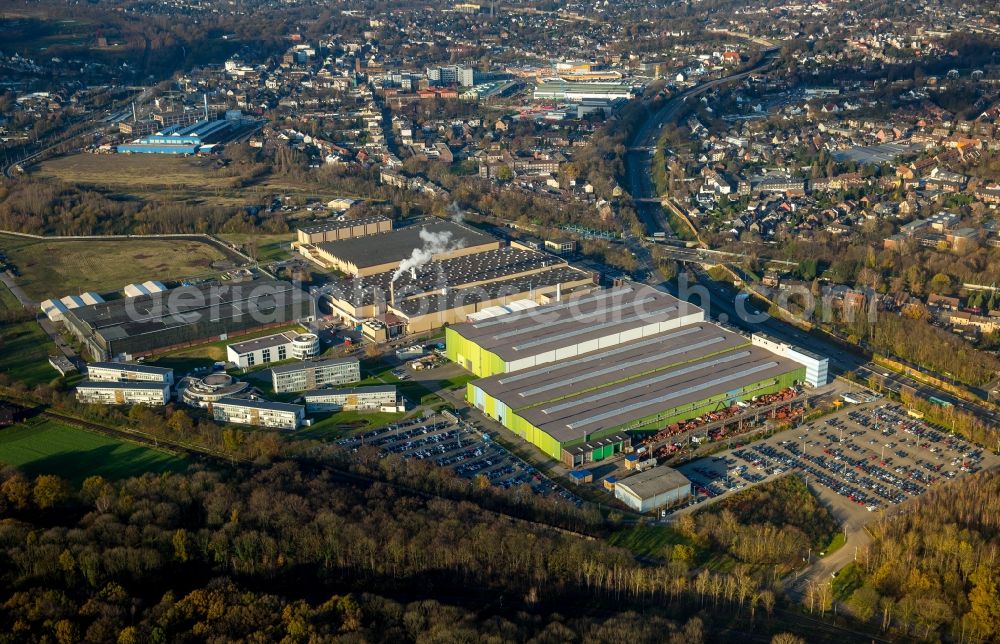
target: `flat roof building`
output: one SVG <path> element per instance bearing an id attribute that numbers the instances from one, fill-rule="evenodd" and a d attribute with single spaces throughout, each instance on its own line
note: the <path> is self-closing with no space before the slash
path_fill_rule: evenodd
<path id="1" fill-rule="evenodd" d="M 173 369 L 146 365 L 114 362 L 96 362 L 87 365 L 87 378 L 91 381 L 116 382 L 135 381 L 156 382 L 172 385 L 174 381 Z"/>
<path id="2" fill-rule="evenodd" d="M 308 392 L 303 395 L 303 399 L 307 412 L 312 413 L 332 412 L 344 410 L 397 412 L 405 410 L 398 396 L 395 384 L 349 388 L 339 388 L 320 389 Z"/>
<path id="3" fill-rule="evenodd" d="M 446 330 L 447 357 L 480 377 L 516 371 L 620 344 L 628 341 L 704 320 L 704 312 L 699 308 L 656 289 L 642 285 L 629 285 L 584 296 L 572 300 L 478 322 L 455 324 Z"/>
<path id="4" fill-rule="evenodd" d="M 792 345 L 779 339 L 761 332 L 752 334 L 752 345 L 762 347 L 776 354 L 794 361 L 806 367 L 805 378 L 805 383 L 815 387 L 826 385 L 829 380 L 829 358 L 825 357 L 803 348 Z"/>
<path id="5" fill-rule="evenodd" d="M 356 278 L 339 283 L 324 296 L 333 311 L 348 323 L 361 325 L 366 320 L 388 313 L 399 317 L 408 333 L 420 333 L 463 321 L 470 315 L 491 307 L 502 306 L 524 299 L 536 300 L 561 288 L 565 291 L 586 286 L 594 288 L 594 274 L 569 266 L 563 259 L 519 246 L 511 246 L 432 261 L 392 279 L 398 264 L 391 264 L 391 270 Z M 364 239 L 378 240 L 381 235 Z"/>
<path id="6" fill-rule="evenodd" d="M 253 400 L 233 398 L 224 398 L 208 405 L 215 420 L 220 422 L 240 424 L 271 428 L 286 429 L 297 429 L 304 418 L 304 407 L 300 405 L 260 400 Z"/>
<path id="7" fill-rule="evenodd" d="M 271 371 L 272 375 L 272 388 L 277 393 L 283 393 L 316 389 L 328 386 L 341 385 L 360 381 L 360 364 L 358 358 L 344 358 L 306 361 L 273 367 Z"/>
<path id="8" fill-rule="evenodd" d="M 432 254 L 433 261 L 468 255 L 499 248 L 500 241 L 468 226 L 447 221 L 438 221 L 379 233 L 324 242 L 303 244 L 299 246 L 300 253 L 325 267 L 334 268 L 346 274 L 361 277 L 395 270 L 403 259 L 410 257 L 414 250 L 428 246 L 426 236 L 433 235 L 445 241 Z"/>
<path id="9" fill-rule="evenodd" d="M 227 346 L 227 361 L 240 367 L 246 369 L 273 362 L 279 362 L 292 359 L 303 360 L 314 357 L 320 354 L 321 350 L 319 336 L 313 333 L 305 333 L 289 331 L 234 343 Z"/>
<path id="10" fill-rule="evenodd" d="M 665 466 L 659 466 L 623 479 L 617 479 L 615 483 L 615 497 L 634 510 L 643 513 L 679 503 L 691 495 L 691 483 L 685 476 L 675 469 Z"/>
<path id="11" fill-rule="evenodd" d="M 747 339 L 704 320 L 703 310 L 644 285 L 628 285 L 569 301 L 450 327 L 446 330 L 447 356 L 482 378 L 467 384 L 467 401 L 551 457 L 575 468 L 625 451 L 632 444 L 628 432 L 648 432 L 800 383 L 805 379 L 805 367 L 752 344 Z"/>
<path id="12" fill-rule="evenodd" d="M 388 232 L 392 230 L 393 224 L 391 219 L 379 216 L 356 219 L 343 219 L 331 221 L 326 221 L 301 227 L 297 231 L 297 244 L 317 244 Z"/>
<path id="13" fill-rule="evenodd" d="M 287 282 L 266 279 L 240 283 L 207 283 L 194 286 L 185 286 L 161 292 L 70 309 L 63 313 L 66 326 L 97 360 L 108 360 L 122 356 L 140 356 L 168 348 L 189 346 L 238 334 L 313 318 L 313 309 L 310 297 L 299 288 Z"/>
<path id="14" fill-rule="evenodd" d="M 115 405 L 138 404 L 156 406 L 166 405 L 170 398 L 170 385 L 162 382 L 151 382 L 131 381 L 125 382 L 99 381 L 81 381 L 75 388 L 77 400 L 83 403 Z"/>

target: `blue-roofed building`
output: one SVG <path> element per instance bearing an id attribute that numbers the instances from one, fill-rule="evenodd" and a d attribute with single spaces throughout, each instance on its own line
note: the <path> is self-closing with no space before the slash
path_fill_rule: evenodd
<path id="1" fill-rule="evenodd" d="M 225 139 L 241 126 L 241 122 L 234 120 L 204 120 L 188 125 L 179 124 L 168 126 L 159 132 L 142 137 L 131 142 L 117 146 L 118 153 L 175 154 L 190 155 L 214 151 L 216 145 Z"/>

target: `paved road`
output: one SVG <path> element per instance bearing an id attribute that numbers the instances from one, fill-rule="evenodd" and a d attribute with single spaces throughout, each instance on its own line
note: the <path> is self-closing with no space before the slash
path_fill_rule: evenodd
<path id="1" fill-rule="evenodd" d="M 6 271 L 0 272 L 0 279 L 25 309 L 34 310 L 38 308 L 39 303 L 34 301 L 26 295 L 19 285 L 8 275 Z"/>

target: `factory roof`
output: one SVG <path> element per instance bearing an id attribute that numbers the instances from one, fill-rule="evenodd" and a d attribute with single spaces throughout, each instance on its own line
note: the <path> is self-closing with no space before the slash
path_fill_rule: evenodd
<path id="1" fill-rule="evenodd" d="M 492 397 L 504 400 L 510 408 L 516 410 L 544 403 L 574 391 L 584 391 L 677 365 L 690 363 L 749 344 L 742 336 L 726 331 L 712 323 L 697 323 L 538 367 L 485 378 L 476 382 L 477 386 Z"/>
<path id="2" fill-rule="evenodd" d="M 701 312 L 700 308 L 678 299 L 669 294 L 647 286 L 633 285 L 607 290 L 594 294 L 484 321 L 454 325 L 452 329 L 463 337 L 508 362 L 617 333 L 630 332 L 642 326 L 676 319 Z"/>
<path id="3" fill-rule="evenodd" d="M 582 271 L 568 267 L 564 260 L 536 251 L 507 247 L 431 262 L 413 271 L 406 271 L 400 275 L 393 286 L 396 304 L 405 309 L 406 298 L 439 291 L 445 287 L 452 289 L 474 284 L 479 284 L 552 268 L 568 268 L 572 275 L 586 276 Z M 390 294 L 390 284 L 394 270 L 340 282 L 341 292 L 336 295 L 357 307 L 373 304 L 377 301 L 389 300 Z"/>
<path id="4" fill-rule="evenodd" d="M 373 216 L 357 219 L 341 219 L 310 224 L 298 228 L 305 233 L 315 233 L 348 228 L 361 225 L 390 221 L 388 218 L 380 216 Z"/>
<path id="5" fill-rule="evenodd" d="M 591 274 L 564 264 L 559 264 L 534 273 L 520 275 L 506 279 L 498 279 L 487 283 L 461 288 L 448 288 L 445 292 L 437 291 L 425 296 L 406 299 L 397 299 L 393 308 L 410 318 L 424 314 L 448 310 L 458 307 L 525 294 L 534 289 L 550 288 L 560 284 L 592 279 Z"/>
<path id="6" fill-rule="evenodd" d="M 416 225 L 376 234 L 335 241 L 324 242 L 317 244 L 324 252 L 360 268 L 374 266 L 392 262 L 398 262 L 410 256 L 414 249 L 422 248 L 426 242 L 419 237 L 422 229 L 435 234 L 450 233 L 449 245 L 457 247 L 470 247 L 498 242 L 495 238 L 468 226 L 447 221 L 441 221 L 422 225 Z"/>
<path id="7" fill-rule="evenodd" d="M 272 372 L 276 374 L 291 373 L 311 369 L 322 368 L 342 364 L 356 363 L 360 361 L 355 357 L 349 357 L 347 358 L 337 358 L 317 360 L 306 360 L 273 367 Z"/>
<path id="8" fill-rule="evenodd" d="M 588 389 L 570 389 L 560 398 L 518 411 L 518 415 L 559 441 L 566 442 L 587 437 L 599 431 L 624 425 L 672 409 L 738 390 L 758 382 L 778 377 L 799 368 L 795 362 L 777 356 L 759 347 L 740 347 L 725 353 L 707 356 L 689 363 L 671 366 L 625 379 L 616 378 L 614 373 L 604 374 L 602 385 L 590 381 Z M 558 362 L 539 368 L 558 368 Z"/>
<path id="9" fill-rule="evenodd" d="M 276 310 L 292 305 L 302 308 L 298 317 L 308 316 L 309 298 L 302 290 L 287 282 L 266 279 L 249 282 L 222 285 L 214 282 L 191 286 L 184 286 L 162 292 L 110 301 L 74 309 L 71 313 L 107 340 L 113 341 L 171 328 L 188 326 L 207 319 L 213 322 L 229 319 L 251 319 L 261 324 L 267 323 Z"/>
<path id="10" fill-rule="evenodd" d="M 615 487 L 622 487 L 633 493 L 637 497 L 641 499 L 650 499 L 658 495 L 690 485 L 690 481 L 680 472 L 667 466 L 660 466 L 636 474 L 623 479 L 618 479 Z"/>

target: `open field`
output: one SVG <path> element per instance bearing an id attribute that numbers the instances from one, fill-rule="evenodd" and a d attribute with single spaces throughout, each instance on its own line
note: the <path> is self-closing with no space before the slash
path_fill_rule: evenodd
<path id="1" fill-rule="evenodd" d="M 92 433 L 52 421 L 46 420 L 36 424 L 21 424 L 0 430 L 0 462 L 16 466 L 30 474 L 52 473 L 77 483 L 92 475 L 100 475 L 110 479 L 126 478 L 148 472 L 183 471 L 187 465 L 186 460 L 172 454 Z"/>
<path id="2" fill-rule="evenodd" d="M 16 280 L 28 296 L 40 301 L 50 297 L 60 297 L 85 291 L 110 292 L 119 290 L 126 284 L 154 279 L 164 281 L 193 277 L 213 275 L 218 272 L 211 268 L 212 263 L 226 259 L 218 249 L 198 241 L 184 240 L 151 239 L 92 241 L 41 241 L 9 236 L 0 236 L 0 245 L 23 275 Z"/>
<path id="3" fill-rule="evenodd" d="M 149 190 L 155 188 L 185 188 L 196 185 L 201 190 L 225 188 L 232 184 L 233 178 L 220 175 L 215 170 L 215 161 L 209 158 L 165 155 L 98 155 L 81 153 L 56 158 L 40 164 L 32 173 L 38 176 L 54 177 L 66 182 L 85 185 L 104 190 L 116 191 Z"/>
<path id="4" fill-rule="evenodd" d="M 0 326 L 0 373 L 7 375 L 13 380 L 23 383 L 28 386 L 49 383 L 60 375 L 48 364 L 47 356 L 59 354 L 59 350 L 34 319 L 22 322 Z"/>
<path id="5" fill-rule="evenodd" d="M 289 247 L 290 243 L 296 239 L 296 233 L 278 234 L 222 233 L 217 236 L 224 241 L 235 245 L 245 251 L 244 245 L 251 242 L 256 244 L 258 261 L 262 262 L 271 261 L 278 261 L 290 258 L 293 254 Z"/>
<path id="6" fill-rule="evenodd" d="M 206 157 L 189 157 L 166 155 L 100 155 L 80 153 L 46 160 L 30 171 L 33 176 L 55 178 L 70 184 L 86 186 L 108 194 L 157 202 L 185 202 L 221 206 L 238 206 L 258 204 L 275 193 L 296 194 L 308 199 L 324 201 L 337 197 L 365 198 L 370 195 L 345 194 L 341 191 L 327 191 L 322 185 L 301 183 L 287 177 L 268 175 L 260 177 L 244 186 L 237 176 L 228 176 L 217 168 L 215 159 Z"/>
<path id="7" fill-rule="evenodd" d="M 22 308 L 18 300 L 4 284 L 0 282 L 0 311 L 16 311 Z"/>
<path id="8" fill-rule="evenodd" d="M 407 414 L 401 413 L 343 411 L 330 414 L 314 423 L 311 427 L 307 427 L 298 431 L 296 436 L 301 438 L 320 439 L 330 440 L 342 437 L 359 430 L 368 430 L 377 429 L 400 420 Z"/>

